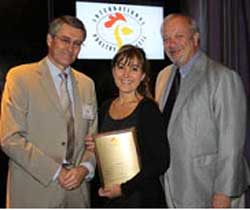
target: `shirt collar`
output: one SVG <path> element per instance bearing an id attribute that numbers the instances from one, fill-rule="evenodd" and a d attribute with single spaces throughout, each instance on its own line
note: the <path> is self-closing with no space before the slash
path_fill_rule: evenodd
<path id="1" fill-rule="evenodd" d="M 46 57 L 46 60 L 51 74 L 53 78 L 53 79 L 58 77 L 58 75 L 62 72 L 56 65 L 52 63 L 48 57 Z M 70 69 L 72 68 L 68 67 L 63 71 L 66 73 L 69 75 L 70 75 Z"/>
<path id="2" fill-rule="evenodd" d="M 193 56 L 190 60 L 189 62 L 184 65 L 180 67 L 180 70 L 179 68 L 182 78 L 183 78 L 188 74 L 191 69 L 193 65 L 200 56 L 201 55 L 201 51 L 199 49 Z"/>

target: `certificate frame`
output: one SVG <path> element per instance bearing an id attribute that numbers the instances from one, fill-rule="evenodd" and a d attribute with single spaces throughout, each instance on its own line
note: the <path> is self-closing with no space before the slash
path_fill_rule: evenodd
<path id="1" fill-rule="evenodd" d="M 113 131 L 108 132 L 100 133 L 94 136 L 95 145 L 97 161 L 97 165 L 99 173 L 101 185 L 104 187 L 109 187 L 115 184 L 120 184 L 125 182 L 135 176 L 141 169 L 141 162 L 139 153 L 139 149 L 136 134 L 136 129 L 134 127 L 126 129 Z"/>

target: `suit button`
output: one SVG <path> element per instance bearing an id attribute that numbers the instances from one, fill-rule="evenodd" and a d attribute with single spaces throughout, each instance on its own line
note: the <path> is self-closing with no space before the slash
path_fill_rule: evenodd
<path id="1" fill-rule="evenodd" d="M 64 145 L 67 143 L 63 142 L 61 144 L 62 146 L 66 146 Z"/>

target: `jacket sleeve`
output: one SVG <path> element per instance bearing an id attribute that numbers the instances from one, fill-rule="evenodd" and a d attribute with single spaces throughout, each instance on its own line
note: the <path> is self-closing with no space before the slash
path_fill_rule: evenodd
<path id="1" fill-rule="evenodd" d="M 85 166 L 88 170 L 89 172 L 85 178 L 85 180 L 89 181 L 94 177 L 96 164 L 96 158 L 94 153 L 87 150 L 85 150 L 82 157 L 81 161 L 81 165 Z M 98 120 L 97 109 L 97 103 L 95 91 L 95 87 L 93 82 L 91 82 L 91 104 L 93 104 L 93 108 L 92 112 L 93 116 L 93 120 L 91 120 L 91 122 L 88 127 L 88 134 L 92 134 L 93 135 L 97 133 L 97 124 Z"/>
<path id="2" fill-rule="evenodd" d="M 214 192 L 221 192 L 229 196 L 240 196 L 247 186 L 246 180 L 247 168 L 245 160 L 243 156 L 243 151 L 245 138 L 246 120 L 246 97 L 242 83 L 238 75 L 232 71 L 226 71 L 229 73 L 222 74 L 217 87 L 213 102 L 215 117 L 215 121 L 219 132 L 218 141 L 218 159 L 216 171 L 215 184 Z"/>
<path id="3" fill-rule="evenodd" d="M 56 172 L 60 165 L 33 144 L 27 138 L 27 119 L 29 102 L 28 97 L 29 97 L 27 87 L 24 80 L 21 79 L 21 72 L 17 71 L 10 71 L 7 76 L 7 80 L 5 86 L 2 99 L 1 110 L 0 133 L 1 145 L 3 150 L 9 157 L 13 161 L 20 167 L 32 176 L 32 177 L 45 186 L 49 184 Z"/>

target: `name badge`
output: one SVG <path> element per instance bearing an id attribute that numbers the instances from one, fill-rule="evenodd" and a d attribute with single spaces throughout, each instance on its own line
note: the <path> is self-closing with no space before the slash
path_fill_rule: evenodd
<path id="1" fill-rule="evenodd" d="M 94 120 L 95 116 L 94 106 L 89 104 L 83 104 L 82 107 L 82 116 L 84 119 L 93 120 Z"/>

